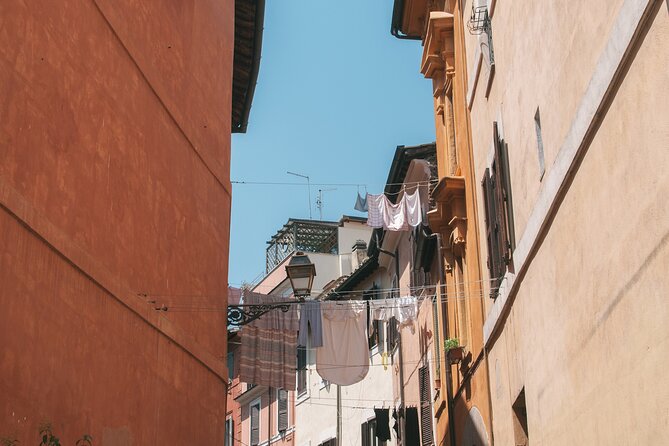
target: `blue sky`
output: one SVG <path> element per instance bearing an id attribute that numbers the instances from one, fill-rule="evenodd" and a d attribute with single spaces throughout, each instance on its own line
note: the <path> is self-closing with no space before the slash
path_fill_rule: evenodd
<path id="1" fill-rule="evenodd" d="M 370 194 L 382 191 L 396 145 L 415 145 L 434 141 L 434 123 L 432 114 L 431 83 L 419 73 L 421 42 L 398 40 L 389 34 L 393 0 L 268 0 L 266 6 L 261 66 L 246 134 L 233 134 L 231 177 L 232 181 L 303 182 L 305 186 L 233 185 L 233 195 L 229 281 L 233 285 L 252 280 L 263 272 L 266 242 L 290 218 L 309 218 L 307 181 L 285 173 L 291 171 L 311 176 L 311 212 L 314 219 L 320 218 L 315 203 L 319 189 L 337 189 L 323 192 L 323 220 L 337 220 L 343 215 L 364 215 L 353 210 L 357 189 L 349 186 L 319 186 L 314 183 L 345 183 L 366 184 Z"/>

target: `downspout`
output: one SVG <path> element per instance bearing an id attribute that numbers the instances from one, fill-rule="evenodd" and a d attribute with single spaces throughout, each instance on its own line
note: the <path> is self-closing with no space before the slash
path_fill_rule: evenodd
<path id="1" fill-rule="evenodd" d="M 338 446 L 343 446 L 342 437 L 342 416 L 341 393 L 341 386 L 337 384 L 337 429 L 336 433 L 337 443 Z"/>
<path id="2" fill-rule="evenodd" d="M 268 421 L 268 446 L 271 445 L 272 433 L 272 416 L 271 418 L 272 410 L 271 404 L 272 400 L 272 389 L 270 386 L 268 389 Z"/>
<path id="3" fill-rule="evenodd" d="M 448 427 L 450 443 L 451 446 L 456 446 L 455 432 L 453 398 L 451 366 L 445 351 L 444 361 L 445 359 L 445 369 L 447 380 L 446 386 L 448 418 Z M 440 295 L 444 294 L 446 282 L 444 263 L 442 251 L 442 238 L 440 233 L 436 232 L 433 234 L 436 238 L 437 242 L 439 264 L 442 287 L 441 286 L 442 292 Z M 443 315 L 446 326 L 448 329 L 448 319 L 447 315 Z"/>
<path id="4" fill-rule="evenodd" d="M 406 445 L 405 437 L 406 433 L 406 410 L 405 403 L 404 380 L 403 366 L 402 343 L 401 328 L 398 331 L 398 350 L 399 368 L 400 390 L 400 406 L 402 410 L 400 414 L 401 419 L 400 423 L 401 435 L 401 444 Z M 397 279 L 398 290 L 400 285 L 399 254 L 398 248 L 396 248 L 394 254 L 390 254 L 395 258 L 395 271 Z"/>

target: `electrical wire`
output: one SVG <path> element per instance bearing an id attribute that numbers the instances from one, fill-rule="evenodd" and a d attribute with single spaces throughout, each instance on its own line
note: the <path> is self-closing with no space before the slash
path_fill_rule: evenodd
<path id="1" fill-rule="evenodd" d="M 454 287 L 472 284 L 480 284 L 498 280 L 499 278 L 485 279 L 470 281 L 455 282 L 452 284 L 447 283 L 430 285 L 426 285 L 410 287 L 409 292 L 415 292 L 425 289 Z M 377 288 L 365 290 L 333 291 L 331 294 L 342 296 L 347 295 L 368 293 L 375 294 L 379 293 L 402 292 L 403 288 L 397 287 L 389 288 Z M 137 295 L 144 297 L 179 297 L 202 298 L 217 298 L 224 299 L 228 296 L 200 294 L 165 294 L 141 292 Z M 326 289 L 315 289 L 312 293 L 327 291 Z M 252 290 L 248 290 L 252 293 L 262 294 Z M 266 287 L 276 288 L 275 286 L 267 285 Z"/>
<path id="2" fill-rule="evenodd" d="M 428 299 L 435 303 L 444 303 L 460 301 L 468 299 L 483 299 L 491 289 L 493 291 L 501 288 L 495 288 L 466 291 L 459 293 L 444 293 L 424 294 L 413 297 L 417 298 L 416 304 L 421 305 L 424 301 Z M 168 304 L 164 302 L 150 301 L 148 303 L 156 305 L 155 310 L 174 312 L 227 312 L 229 307 L 220 307 L 215 304 L 207 305 L 203 303 L 187 303 L 183 302 L 179 303 Z M 359 299 L 354 300 L 329 300 L 320 302 L 332 302 L 337 304 L 329 310 L 335 311 L 350 311 L 351 308 L 365 302 L 383 299 L 373 299 L 369 300 Z M 265 304 L 248 304 L 238 305 L 242 308 L 250 308 L 258 306 L 275 305 L 273 306 L 286 305 L 301 305 L 306 302 L 292 300 Z M 382 305 L 375 308 L 382 309 L 402 309 L 411 304 L 397 302 L 396 304 Z M 385 298 L 385 300 L 393 300 L 402 298 Z"/>
<path id="3" fill-rule="evenodd" d="M 157 311 L 170 312 L 227 312 L 229 308 L 219 307 L 192 306 L 175 304 L 175 305 L 170 306 L 165 305 L 162 307 L 153 308 Z M 482 299 L 484 295 L 476 296 L 468 296 L 433 299 L 439 295 L 432 296 L 426 296 L 433 302 L 439 302 L 443 303 L 459 301 L 463 301 L 469 299 Z M 354 304 L 357 305 L 361 302 L 368 302 L 366 301 L 343 301 L 341 302 L 336 302 L 343 308 L 332 308 L 327 311 L 351 311 L 351 308 Z M 377 309 L 403 309 L 408 305 L 398 304 L 396 305 L 385 305 L 374 307 Z M 265 304 L 250 305 L 246 305 L 246 307 L 260 306 L 265 306 Z M 272 310 L 280 309 L 278 308 L 272 308 Z M 281 305 L 280 303 L 272 305 Z M 300 302 L 296 304 L 302 304 Z"/>
<path id="4" fill-rule="evenodd" d="M 307 186 L 307 184 L 303 182 L 272 182 L 258 181 L 232 180 L 231 184 L 250 185 L 262 185 L 275 186 L 279 185 L 290 186 Z M 400 186 L 423 185 L 436 184 L 439 180 L 435 178 L 435 179 L 412 182 L 388 183 L 382 183 L 386 186 Z M 363 187 L 367 188 L 369 185 L 365 183 L 310 183 L 310 186 L 329 186 L 352 187 Z"/>

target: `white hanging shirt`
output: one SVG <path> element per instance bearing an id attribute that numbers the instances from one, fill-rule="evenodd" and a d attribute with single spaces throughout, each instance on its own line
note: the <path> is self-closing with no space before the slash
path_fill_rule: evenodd
<path id="1" fill-rule="evenodd" d="M 416 227 L 422 223 L 422 209 L 420 195 L 419 190 L 417 187 L 413 194 L 406 194 L 402 197 L 405 202 L 406 220 L 408 225 L 412 227 Z"/>
<path id="2" fill-rule="evenodd" d="M 367 194 L 368 214 L 368 218 L 367 222 L 368 226 L 376 228 L 384 228 L 390 231 L 404 231 L 409 229 L 409 226 L 414 227 L 422 224 L 422 208 L 420 196 L 418 189 L 412 194 L 404 194 L 397 203 L 393 203 L 383 194 L 375 195 Z"/>
<path id="3" fill-rule="evenodd" d="M 383 194 L 375 195 L 367 194 L 368 212 L 368 217 L 367 224 L 372 227 L 377 228 L 384 228 L 390 231 L 400 231 L 409 229 L 406 223 L 406 204 L 403 197 L 398 203 L 394 204 Z"/>
<path id="4" fill-rule="evenodd" d="M 316 349 L 316 355 L 317 371 L 322 378 L 338 385 L 350 385 L 359 382 L 367 375 L 369 367 L 369 355 L 366 328 L 366 301 L 325 301 L 321 303 L 323 341 L 323 346 Z"/>
<path id="5" fill-rule="evenodd" d="M 369 300 L 371 319 L 387 321 L 394 317 L 398 322 L 401 327 L 409 326 L 414 331 L 414 322 L 417 318 L 417 299 L 413 296 L 407 297 Z"/>

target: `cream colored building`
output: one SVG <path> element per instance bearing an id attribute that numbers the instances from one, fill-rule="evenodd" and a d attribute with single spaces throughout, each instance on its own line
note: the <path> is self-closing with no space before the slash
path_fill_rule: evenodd
<path id="1" fill-rule="evenodd" d="M 490 408 L 478 407 L 484 415 L 474 442 L 464 419 L 455 417 L 456 444 L 542 445 L 587 444 L 669 444 L 669 313 L 666 302 L 667 268 L 669 264 L 669 179 L 665 173 L 669 165 L 669 2 L 658 0 L 623 0 L 576 2 L 520 2 L 485 0 L 397 0 L 393 34 L 423 41 L 422 73 L 435 81 L 435 119 L 455 123 L 443 136 L 457 146 L 470 139 L 471 167 L 455 174 L 476 180 L 476 194 L 467 197 L 467 247 L 473 237 L 479 240 L 484 292 L 482 339 L 484 358 L 476 373 L 487 375 Z M 438 444 L 451 444 L 445 430 L 439 430 Z M 463 104 L 470 116 L 458 115 Z M 470 293 L 471 303 L 481 296 Z"/>
<path id="2" fill-rule="evenodd" d="M 669 282 L 666 273 L 669 262 L 669 178 L 665 173 L 669 165 L 669 8 L 665 0 L 600 0 L 584 2 L 493 2 L 486 8 L 491 20 L 494 68 L 490 65 L 485 36 L 466 34 L 469 80 L 469 94 L 476 176 L 481 181 L 494 163 L 493 123 L 497 123 L 502 159 L 507 156 L 510 219 L 511 261 L 506 265 L 497 298 L 487 300 L 484 339 L 488 354 L 494 442 L 499 445 L 524 444 L 669 444 L 669 317 L 665 289 Z M 486 241 L 485 204 L 482 187 L 478 198 L 480 239 Z M 484 242 L 483 260 L 489 256 Z"/>
<path id="3" fill-rule="evenodd" d="M 266 446 L 273 445 L 284 446 L 329 445 L 328 441 L 336 438 L 337 415 L 336 408 L 336 387 L 323 382 L 316 371 L 314 350 L 309 347 L 305 349 L 298 348 L 297 369 L 297 392 L 289 391 L 281 395 L 286 401 L 280 410 L 278 390 L 267 386 L 252 386 L 247 383 L 239 383 L 231 411 L 238 411 L 241 422 L 236 432 L 241 444 Z M 253 291 L 291 298 L 293 292 L 285 270 L 295 252 L 304 251 L 315 266 L 316 272 L 313 283 L 312 295 L 317 295 L 342 276 L 348 275 L 359 266 L 361 258 L 356 249 L 359 240 L 369 240 L 372 231 L 364 218 L 345 216 L 336 222 L 290 219 L 268 243 L 266 258 L 266 275 L 253 287 Z M 285 406 L 285 415 L 281 411 Z"/>

